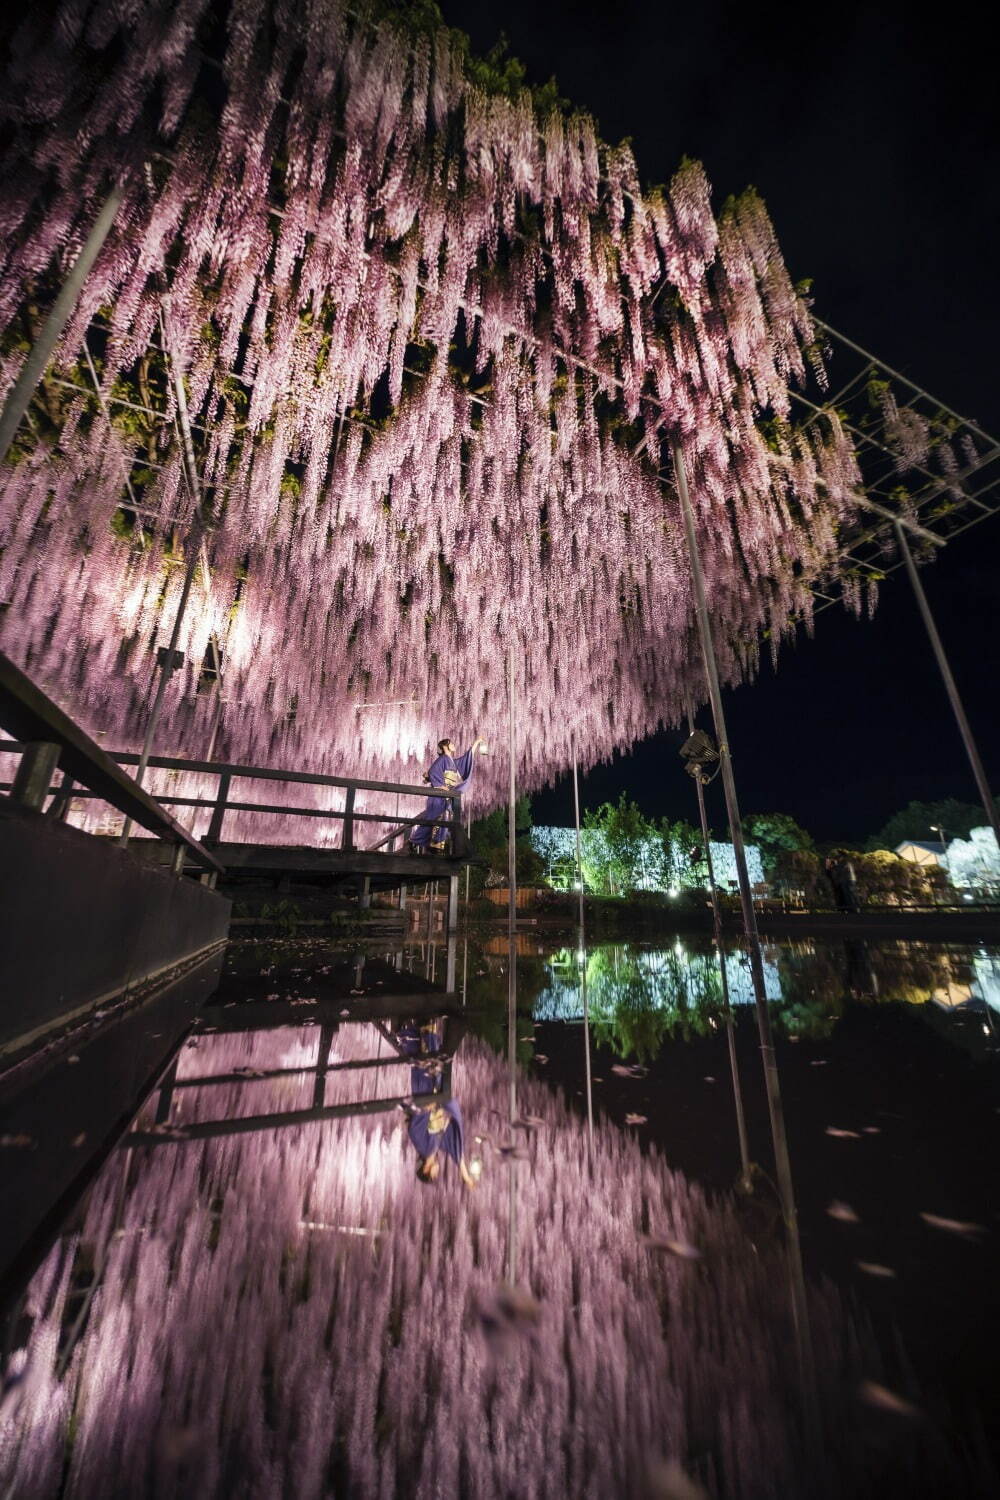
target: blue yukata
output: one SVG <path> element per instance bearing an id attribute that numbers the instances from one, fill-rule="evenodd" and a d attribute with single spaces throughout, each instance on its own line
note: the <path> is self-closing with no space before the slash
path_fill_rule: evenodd
<path id="1" fill-rule="evenodd" d="M 445 848 L 448 830 L 446 822 L 452 805 L 449 798 L 431 795 L 423 812 L 424 820 L 442 820 L 431 825 L 430 821 L 414 826 L 411 830 L 409 841 L 412 846 L 425 847 L 440 851 Z M 474 751 L 470 748 L 462 756 L 454 757 L 442 754 L 435 759 L 428 771 L 428 779 L 432 788 L 447 788 L 453 791 L 463 792 L 470 783 L 474 762 Z"/>
<path id="2" fill-rule="evenodd" d="M 432 1132 L 430 1128 L 430 1110 L 420 1109 L 414 1112 L 409 1122 L 408 1135 L 419 1156 L 425 1160 L 440 1151 L 449 1157 L 458 1165 L 464 1155 L 464 1127 L 461 1110 L 457 1101 L 453 1099 L 440 1103 L 439 1107 L 444 1113 L 446 1121 L 445 1128 L 439 1132 Z"/>

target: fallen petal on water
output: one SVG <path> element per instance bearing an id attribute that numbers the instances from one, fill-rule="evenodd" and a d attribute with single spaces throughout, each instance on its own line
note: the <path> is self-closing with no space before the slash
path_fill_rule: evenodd
<path id="1" fill-rule="evenodd" d="M 709 1500 L 708 1492 L 690 1478 L 679 1464 L 674 1461 L 652 1461 L 647 1468 L 645 1494 L 648 1500 Z"/>
<path id="2" fill-rule="evenodd" d="M 861 1139 L 860 1133 L 852 1130 L 832 1126 L 828 1126 L 824 1132 L 831 1137 L 847 1139 Z"/>
<path id="3" fill-rule="evenodd" d="M 641 1242 L 648 1249 L 653 1251 L 669 1253 L 679 1258 L 692 1260 L 701 1259 L 701 1253 L 698 1249 L 687 1242 L 672 1238 L 655 1235 L 644 1236 Z"/>
<path id="4" fill-rule="evenodd" d="M 826 1208 L 826 1213 L 831 1217 L 839 1221 L 849 1223 L 860 1223 L 859 1216 L 851 1206 L 843 1202 L 835 1200 Z"/>
<path id="5" fill-rule="evenodd" d="M 859 1398 L 872 1407 L 904 1417 L 913 1418 L 919 1415 L 919 1409 L 908 1401 L 877 1382 L 866 1380 L 861 1383 L 858 1392 Z"/>
<path id="6" fill-rule="evenodd" d="M 966 1237 L 975 1237 L 986 1232 L 985 1227 L 977 1223 L 966 1221 L 960 1221 L 920 1211 L 920 1216 L 928 1226 L 950 1233 Z"/>
<path id="7" fill-rule="evenodd" d="M 887 1266 L 877 1263 L 873 1263 L 857 1260 L 856 1264 L 859 1270 L 866 1274 L 874 1277 L 888 1279 L 895 1278 L 896 1274 L 895 1270 Z"/>

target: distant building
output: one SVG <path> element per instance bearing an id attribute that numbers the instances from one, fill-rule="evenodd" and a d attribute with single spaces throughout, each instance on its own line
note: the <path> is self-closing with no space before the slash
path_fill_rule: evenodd
<path id="1" fill-rule="evenodd" d="M 935 866 L 948 869 L 948 860 L 940 841 L 932 842 L 908 840 L 896 846 L 895 853 L 901 858 L 921 866 Z"/>

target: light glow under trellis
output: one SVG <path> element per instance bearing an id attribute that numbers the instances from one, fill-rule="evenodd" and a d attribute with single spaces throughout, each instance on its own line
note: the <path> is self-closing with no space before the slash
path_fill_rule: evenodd
<path id="1" fill-rule="evenodd" d="M 50 296 L 113 179 L 126 177 L 125 201 L 7 470 L 0 507 L 0 644 L 111 747 L 136 748 L 148 717 L 156 648 L 169 640 L 196 501 L 185 485 L 161 332 L 185 381 L 210 517 L 210 589 L 199 575 L 179 643 L 186 660 L 168 689 L 158 751 L 203 755 L 216 711 L 201 671 L 212 636 L 222 644 L 226 702 L 217 756 L 357 775 L 413 775 L 412 758 L 444 733 L 493 732 L 504 707 L 504 643 L 514 636 L 522 785 L 536 787 L 570 765 L 572 735 L 589 764 L 680 718 L 686 693 L 703 698 L 681 530 L 665 464 L 670 442 L 682 444 L 692 482 L 723 678 L 733 683 L 752 668 L 762 632 L 777 642 L 813 607 L 810 586 L 832 568 L 838 527 L 852 516 L 858 469 L 834 414 L 797 429 L 789 416 L 789 388 L 818 357 L 808 310 L 788 279 L 764 205 L 751 190 L 713 213 L 703 168 L 685 161 L 667 188 L 643 192 L 629 147 L 602 144 L 587 114 L 537 110 L 529 93 L 496 97 L 469 81 L 455 36 L 358 18 L 337 0 L 268 4 L 231 0 L 222 39 L 210 32 L 208 1 L 66 4 L 58 18 L 25 18 L 3 90 L 10 144 L 0 281 L 4 389 L 15 379 L 34 322 L 27 307 Z M 100 404 L 84 380 L 86 339 L 104 392 Z M 142 514 L 123 506 L 127 473 Z M 487 762 L 478 792 L 496 793 Z"/>

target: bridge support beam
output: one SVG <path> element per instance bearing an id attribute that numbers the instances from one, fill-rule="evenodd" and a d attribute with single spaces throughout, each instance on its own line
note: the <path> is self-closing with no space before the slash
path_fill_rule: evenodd
<path id="1" fill-rule="evenodd" d="M 34 741 L 27 744 L 23 750 L 10 793 L 11 801 L 33 811 L 42 812 L 60 757 L 60 745 L 44 741 Z"/>

